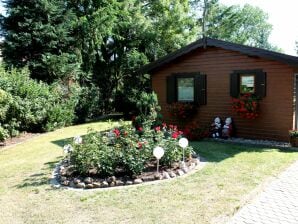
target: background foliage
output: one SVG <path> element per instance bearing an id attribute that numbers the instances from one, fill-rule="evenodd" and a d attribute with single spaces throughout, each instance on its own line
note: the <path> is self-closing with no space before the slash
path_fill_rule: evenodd
<path id="1" fill-rule="evenodd" d="M 3 57 L 7 67 L 15 67 L 19 68 L 28 67 L 31 78 L 51 84 L 57 83 L 61 86 L 79 86 L 81 91 L 78 96 L 79 103 L 75 110 L 78 122 L 83 122 L 88 118 L 93 118 L 116 110 L 128 113 L 136 109 L 136 103 L 140 92 L 149 90 L 149 76 L 134 73 L 139 67 L 179 48 L 203 36 L 207 36 L 268 49 L 279 50 L 270 44 L 268 40 L 272 27 L 268 22 L 268 15 L 260 9 L 249 5 L 228 7 L 221 4 L 216 0 L 157 0 L 46 0 L 30 1 L 4 0 L 7 14 L 1 16 L 1 34 L 4 38 L 3 49 Z M 56 114 L 63 113 L 57 109 Z"/>

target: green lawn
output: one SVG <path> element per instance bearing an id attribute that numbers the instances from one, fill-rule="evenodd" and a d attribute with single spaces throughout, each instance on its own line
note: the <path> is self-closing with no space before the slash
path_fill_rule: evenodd
<path id="1" fill-rule="evenodd" d="M 73 223 L 185 223 L 222 223 L 239 208 L 257 187 L 287 167 L 298 158 L 298 152 L 284 152 L 274 149 L 267 149 L 248 146 L 240 146 L 210 142 L 197 142 L 193 143 L 194 148 L 204 157 L 211 162 L 201 170 L 185 178 L 179 178 L 169 182 L 163 182 L 157 185 L 138 186 L 119 190 L 84 192 L 52 189 L 48 184 L 48 180 L 55 164 L 62 158 L 63 153 L 59 145 L 63 145 L 64 139 L 80 134 L 85 134 L 89 126 L 97 130 L 102 130 L 109 127 L 108 123 L 101 122 L 65 128 L 37 137 L 19 145 L 0 151 L 0 223 Z"/>

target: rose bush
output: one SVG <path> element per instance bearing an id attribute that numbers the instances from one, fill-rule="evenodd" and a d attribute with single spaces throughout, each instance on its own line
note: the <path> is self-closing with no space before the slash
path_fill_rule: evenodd
<path id="1" fill-rule="evenodd" d="M 182 158 L 182 150 L 177 141 L 182 137 L 182 132 L 178 130 L 176 126 L 163 124 L 163 125 L 152 128 L 146 127 L 139 127 L 137 130 L 133 125 L 122 123 L 120 127 L 114 128 L 106 132 L 102 132 L 98 133 L 94 131 L 90 130 L 88 134 L 82 137 L 82 140 L 71 143 L 71 147 L 67 145 L 67 150 L 70 164 L 73 165 L 80 174 L 87 175 L 91 170 L 101 176 L 116 175 L 120 173 L 127 175 L 135 175 L 139 174 L 146 169 L 147 166 L 154 161 L 153 150 L 156 146 L 164 147 L 165 153 L 160 162 L 163 165 L 169 166 L 174 162 L 179 162 Z M 185 155 L 190 156 L 192 152 L 192 148 L 188 146 L 185 150 Z"/>

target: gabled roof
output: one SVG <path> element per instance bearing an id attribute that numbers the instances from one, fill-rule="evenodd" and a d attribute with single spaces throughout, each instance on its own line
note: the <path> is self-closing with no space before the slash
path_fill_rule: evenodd
<path id="1" fill-rule="evenodd" d="M 274 60 L 282 62 L 296 68 L 298 67 L 298 57 L 293 56 L 275 52 L 263 49 L 242 45 L 220 40 L 205 37 L 188 45 L 157 60 L 144 66 L 137 71 L 140 73 L 151 73 L 158 70 L 165 65 L 195 50 L 200 48 L 211 47 L 217 47 L 222 48 L 228 50 L 236 51 L 247 55 Z"/>

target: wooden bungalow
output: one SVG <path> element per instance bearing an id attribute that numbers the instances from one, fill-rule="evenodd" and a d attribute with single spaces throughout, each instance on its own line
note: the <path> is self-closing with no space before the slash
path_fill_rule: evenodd
<path id="1" fill-rule="evenodd" d="M 203 38 L 184 47 L 164 57 L 141 68 L 139 72 L 151 74 L 152 89 L 157 93 L 164 117 L 167 121 L 171 119 L 167 110 L 167 106 L 174 102 L 189 102 L 195 104 L 198 108 L 194 120 L 203 126 L 209 125 L 217 115 L 222 118 L 228 117 L 232 117 L 237 131 L 236 135 L 240 137 L 259 139 L 264 139 L 286 141 L 288 140 L 288 131 L 297 128 L 298 124 L 297 112 L 298 110 L 298 104 L 296 100 L 298 94 L 295 90 L 298 80 L 298 57 L 288 55 L 257 48 L 241 45 L 219 40 L 208 38 Z M 259 97 L 260 113 L 256 119 L 244 119 L 236 113 L 232 111 L 232 106 L 231 99 L 245 93 L 244 89 Z"/>

